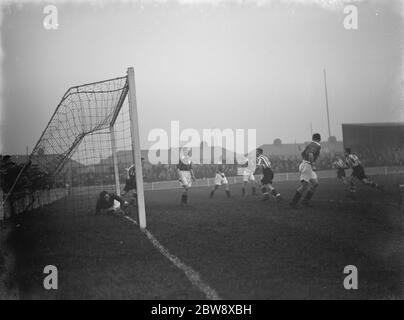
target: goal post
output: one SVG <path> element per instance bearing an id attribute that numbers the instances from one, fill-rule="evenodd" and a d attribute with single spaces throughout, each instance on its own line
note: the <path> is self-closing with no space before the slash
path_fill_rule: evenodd
<path id="1" fill-rule="evenodd" d="M 139 120 L 138 115 L 136 93 L 134 67 L 129 67 L 127 71 L 128 89 L 128 101 L 129 109 L 130 125 L 130 129 L 132 145 L 132 156 L 134 160 L 136 176 L 137 201 L 138 209 L 138 219 L 140 228 L 144 229 L 146 226 L 145 202 L 144 195 L 143 174 L 142 165 L 141 154 L 140 139 Z M 117 184 L 117 188 L 119 187 Z"/>
<path id="2" fill-rule="evenodd" d="M 0 208 L 0 225 L 1 223 L 4 219 L 4 211 L 3 196 L 3 192 L 1 188 L 0 186 L 0 203 L 1 201 Z"/>
<path id="3" fill-rule="evenodd" d="M 114 125 L 112 123 L 110 126 L 110 135 L 111 143 L 112 159 L 114 172 L 115 184 L 115 191 L 118 196 L 120 196 L 121 195 L 120 186 L 119 171 L 117 153 Z"/>
<path id="4" fill-rule="evenodd" d="M 95 206 L 98 198 L 103 191 L 121 194 L 121 189 L 126 179 L 126 168 L 134 165 L 136 170 L 136 186 L 130 185 L 131 191 L 122 197 L 131 201 L 130 194 L 136 190 L 138 222 L 141 228 L 146 228 L 146 218 L 140 140 L 139 120 L 137 107 L 134 68 L 129 67 L 125 76 L 74 86 L 68 89 L 57 106 L 29 157 L 29 167 L 24 174 L 22 181 L 30 180 L 31 184 L 25 184 L 24 188 L 30 186 L 32 195 L 43 194 L 50 195 L 47 202 L 61 200 L 61 208 L 68 215 L 90 215 L 95 213 Z M 17 187 L 9 192 L 20 192 Z M 39 197 L 34 203 L 43 202 Z"/>

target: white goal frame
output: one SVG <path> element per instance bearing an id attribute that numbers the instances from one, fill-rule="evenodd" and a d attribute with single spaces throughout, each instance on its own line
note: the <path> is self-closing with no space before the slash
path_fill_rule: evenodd
<path id="1" fill-rule="evenodd" d="M 115 122 L 125 99 L 127 97 L 128 101 L 130 121 L 129 120 L 130 125 L 132 157 L 135 165 L 137 202 L 138 210 L 138 221 L 141 229 L 145 229 L 147 226 L 146 219 L 145 204 L 142 166 L 140 140 L 139 119 L 138 115 L 136 93 L 134 67 L 128 67 L 127 72 L 128 90 L 122 94 L 122 98 L 119 103 L 115 112 L 115 114 L 110 124 L 110 132 L 112 156 L 114 172 L 116 194 L 120 196 L 120 184 L 116 144 L 115 129 L 114 131 Z"/>
<path id="2" fill-rule="evenodd" d="M 115 128 L 115 123 L 121 110 L 123 104 L 126 98 L 128 99 L 129 117 L 129 122 L 131 141 L 132 158 L 134 162 L 136 171 L 136 180 L 138 215 L 138 223 L 141 229 L 145 229 L 147 225 L 146 222 L 145 201 L 144 194 L 143 175 L 141 155 L 139 121 L 136 98 L 135 77 L 134 68 L 129 66 L 126 77 L 127 85 L 124 89 L 115 108 L 113 116 L 109 126 L 111 149 L 115 182 L 115 188 L 117 195 L 120 195 L 120 184 L 116 143 Z M 0 221 L 4 219 L 4 205 L 9 195 L 13 192 L 14 188 L 26 166 L 28 161 L 21 170 L 7 194 L 5 195 L 5 199 L 0 198 L 1 202 L 0 215 Z M 57 175 L 66 163 L 66 159 L 71 157 L 78 145 L 73 144 L 62 159 L 53 172 L 53 176 Z M 66 94 L 62 99 L 52 116 L 31 154 L 28 160 L 30 160 L 51 122 L 65 98 Z M 0 189 L 0 195 L 2 193 Z"/>
<path id="3" fill-rule="evenodd" d="M 130 127 L 132 139 L 132 153 L 134 160 L 135 164 L 136 176 L 137 200 L 138 208 L 138 219 L 140 228 L 145 229 L 147 225 L 146 222 L 145 204 L 144 193 L 143 176 L 141 156 L 140 138 L 139 121 L 138 115 L 136 95 L 134 67 L 129 67 L 127 71 L 128 83 L 129 84 L 128 99 L 130 119 Z"/>

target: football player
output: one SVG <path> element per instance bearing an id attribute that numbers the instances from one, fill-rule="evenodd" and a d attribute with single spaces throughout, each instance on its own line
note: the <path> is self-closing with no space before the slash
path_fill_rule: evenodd
<path id="1" fill-rule="evenodd" d="M 263 201 L 269 200 L 270 196 L 269 191 L 275 196 L 277 200 L 281 200 L 281 196 L 272 185 L 274 174 L 272 170 L 271 164 L 268 158 L 264 155 L 263 154 L 263 149 L 261 148 L 257 148 L 256 151 L 256 161 L 257 167 L 263 168 L 262 169 L 263 178 L 261 180 L 261 190 L 264 196 L 262 200 Z"/>
<path id="2" fill-rule="evenodd" d="M 177 171 L 179 179 L 179 182 L 183 189 L 181 200 L 181 205 L 184 206 L 188 203 L 188 192 L 192 185 L 192 182 L 195 181 L 195 178 L 192 166 L 192 161 L 190 155 L 190 150 L 187 148 L 183 148 L 181 151 L 179 162 L 177 166 Z"/>
<path id="3" fill-rule="evenodd" d="M 124 189 L 122 195 L 123 196 L 127 195 L 128 193 L 132 191 L 133 200 L 131 200 L 131 203 L 135 205 L 137 200 L 136 180 L 136 173 L 135 164 L 132 164 L 129 168 L 125 168 L 127 176 L 126 179 Z M 142 156 L 141 161 L 143 165 L 143 163 L 144 159 Z"/>
<path id="4" fill-rule="evenodd" d="M 131 191 L 133 191 L 136 195 L 136 173 L 135 166 L 134 164 L 127 168 L 125 168 L 127 176 L 126 178 L 125 185 L 122 195 L 123 196 L 124 196 Z"/>
<path id="5" fill-rule="evenodd" d="M 225 187 L 225 190 L 227 197 L 230 197 L 229 183 L 225 175 L 223 166 L 220 162 L 217 166 L 215 177 L 215 181 L 214 186 L 211 192 L 210 193 L 210 198 L 213 198 L 215 191 L 222 185 L 226 186 Z"/>
<path id="6" fill-rule="evenodd" d="M 113 213 L 124 212 L 126 208 L 129 204 L 116 194 L 107 192 L 108 191 L 102 191 L 99 195 L 96 205 L 96 215 L 107 213 L 111 214 Z M 119 202 L 121 206 L 120 207 L 116 207 L 114 206 L 114 202 L 115 200 Z"/>
<path id="7" fill-rule="evenodd" d="M 344 153 L 346 158 L 346 162 L 349 167 L 352 168 L 352 172 L 351 177 L 354 178 L 358 179 L 360 181 L 364 184 L 373 188 L 376 188 L 382 191 L 383 191 L 383 187 L 379 185 L 375 182 L 371 180 L 366 176 L 364 168 L 361 163 L 357 155 L 352 153 L 350 148 L 345 148 L 345 152 Z"/>
<path id="8" fill-rule="evenodd" d="M 246 185 L 250 182 L 253 184 L 252 189 L 252 195 L 256 195 L 256 184 L 254 175 L 255 169 L 255 167 L 250 166 L 249 163 L 248 158 L 245 163 L 242 166 L 241 164 L 243 178 L 242 193 L 243 196 L 245 196 L 246 192 Z"/>
<path id="9" fill-rule="evenodd" d="M 306 147 L 302 153 L 302 161 L 299 166 L 300 180 L 301 184 L 297 189 L 293 199 L 289 206 L 296 207 L 303 194 L 307 191 L 304 200 L 301 202 L 306 206 L 311 206 L 310 201 L 314 194 L 318 186 L 318 178 L 315 172 L 314 163 L 318 158 L 320 154 L 321 147 L 320 140 L 321 142 L 321 137 L 319 133 L 315 133 L 312 137 L 312 142 L 308 145 Z"/>
<path id="10" fill-rule="evenodd" d="M 333 167 L 337 170 L 337 178 L 344 184 L 349 186 L 350 196 L 351 198 L 355 198 L 356 188 L 351 178 L 346 177 L 346 173 L 345 170 L 349 168 L 346 162 L 342 158 L 337 156 L 334 161 L 333 163 Z"/>

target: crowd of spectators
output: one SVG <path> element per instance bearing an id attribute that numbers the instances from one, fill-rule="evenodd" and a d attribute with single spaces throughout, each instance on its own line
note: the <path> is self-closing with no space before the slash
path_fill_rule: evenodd
<path id="1" fill-rule="evenodd" d="M 19 164 L 15 163 L 9 155 L 4 156 L 0 155 L 0 186 L 4 194 L 6 194 L 12 189 L 14 197 L 27 192 L 31 192 L 42 189 L 49 189 L 56 183 L 51 179 L 35 165 L 31 162 Z"/>
<path id="2" fill-rule="evenodd" d="M 364 146 L 351 148 L 353 152 L 358 155 L 361 161 L 365 167 L 376 166 L 400 166 L 404 165 L 404 146 L 400 147 L 386 147 L 378 151 Z M 69 180 L 72 185 L 96 185 L 114 182 L 113 169 L 111 164 L 103 164 L 101 169 L 91 170 L 90 169 L 82 170 L 78 168 L 73 170 Z M 145 163 L 143 169 L 144 181 L 150 182 L 174 180 L 178 179 L 178 177 L 176 165 L 161 164 L 153 165 Z M 34 165 L 30 165 L 19 181 L 14 190 L 46 188 L 50 184 L 45 175 L 40 172 Z M 286 156 L 268 155 L 273 169 L 275 173 L 293 172 L 297 172 L 301 159 L 300 154 Z M 2 187 L 4 193 L 10 188 L 10 183 L 14 181 L 22 166 L 14 164 L 8 156 L 2 158 Z M 210 178 L 214 177 L 217 167 L 215 164 L 195 164 L 193 167 L 196 179 Z M 317 170 L 327 170 L 332 169 L 332 164 L 336 156 L 344 157 L 341 153 L 322 152 L 316 163 Z M 229 177 L 238 175 L 239 164 L 223 164 L 225 174 Z M 120 171 L 122 180 L 125 180 L 125 171 L 122 166 Z"/>
<path id="3" fill-rule="evenodd" d="M 365 167 L 378 166 L 404 166 L 404 146 L 400 147 L 387 147 L 377 152 L 370 148 L 364 147 L 352 148 L 353 152 L 357 154 L 362 163 Z M 158 181 L 173 180 L 177 179 L 176 165 L 167 165 L 163 164 L 153 165 L 145 165 L 144 171 L 145 181 Z M 301 159 L 300 155 L 278 156 L 274 156 L 268 155 L 273 169 L 275 173 L 292 172 L 297 172 Z M 342 151 L 339 153 L 322 152 L 316 163 L 316 170 L 328 170 L 333 168 L 333 162 L 336 157 L 344 157 Z M 213 178 L 217 167 L 215 164 L 205 165 L 194 165 L 194 171 L 196 178 Z M 236 176 L 239 165 L 235 164 L 223 165 L 226 176 Z"/>
<path id="4" fill-rule="evenodd" d="M 356 146 L 352 149 L 359 157 L 365 166 L 400 166 L 404 165 L 404 146 L 389 146 L 387 145 L 381 148 L 372 148 L 363 144 L 362 146 Z"/>
<path id="5" fill-rule="evenodd" d="M 175 165 L 160 164 L 154 165 L 146 164 L 143 169 L 143 173 L 147 182 L 159 181 L 174 180 L 178 178 L 177 170 Z M 292 172 L 297 171 L 301 160 L 298 156 L 270 156 L 270 160 L 275 173 L 284 172 Z M 214 177 L 217 167 L 215 164 L 195 164 L 193 168 L 196 178 L 210 178 Z M 324 154 L 317 160 L 317 168 L 321 170 L 332 169 L 332 160 L 335 155 L 329 154 Z M 223 165 L 224 173 L 229 177 L 238 175 L 238 168 L 241 166 L 237 164 L 227 164 Z"/>

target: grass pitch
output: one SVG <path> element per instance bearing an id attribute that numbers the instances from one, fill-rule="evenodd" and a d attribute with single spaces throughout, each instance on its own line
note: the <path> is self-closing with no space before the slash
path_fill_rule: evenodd
<path id="1" fill-rule="evenodd" d="M 396 187 L 399 177 L 374 177 L 386 187 L 386 194 L 359 185 L 357 202 L 346 199 L 346 189 L 337 179 L 323 179 L 313 200 L 314 208 L 290 209 L 288 205 L 298 182 L 280 182 L 275 184 L 285 200 L 279 203 L 274 200 L 262 203 L 259 197 L 241 196 L 241 185 L 231 185 L 232 198 L 227 199 L 223 190 L 218 190 L 213 199 L 209 199 L 209 188 L 195 188 L 190 190 L 188 207 L 179 207 L 180 190 L 155 191 L 146 193 L 148 228 L 165 248 L 199 273 L 203 280 L 216 290 L 221 299 L 404 299 L 404 213 L 396 206 L 398 195 Z M 184 274 L 154 248 L 142 232 L 132 224 L 118 216 L 93 216 L 93 210 L 69 211 L 63 200 L 50 205 L 45 209 L 27 213 L 19 217 L 17 227 L 10 240 L 16 255 L 16 276 L 20 297 L 26 299 L 205 299 L 204 295 L 188 281 Z M 43 268 L 49 264 L 57 266 L 59 275 L 59 289 L 55 291 L 43 290 Z M 359 289 L 347 291 L 343 286 L 345 265 L 355 265 L 358 269 Z"/>

